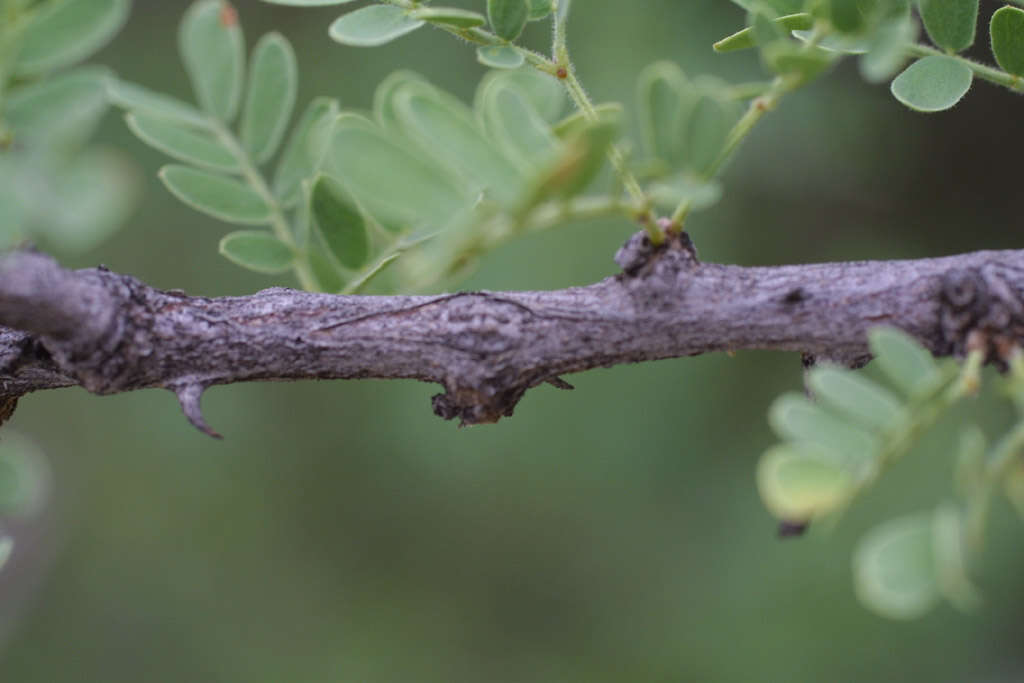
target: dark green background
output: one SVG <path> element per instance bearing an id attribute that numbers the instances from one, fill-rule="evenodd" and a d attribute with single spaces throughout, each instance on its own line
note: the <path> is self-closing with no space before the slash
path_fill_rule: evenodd
<path id="1" fill-rule="evenodd" d="M 40 442 L 54 467 L 55 494 L 45 517 L 16 526 L 22 553 L 0 578 L 0 613 L 6 630 L 0 680 L 13 682 L 280 681 L 458 682 L 1014 680 L 1024 679 L 1024 563 L 1020 523 L 1001 502 L 978 575 L 987 602 L 977 614 L 963 615 L 944 605 L 918 622 L 887 622 L 862 609 L 853 593 L 849 560 L 857 539 L 882 518 L 931 508 L 950 494 L 951 445 L 957 425 L 944 424 L 831 529 L 816 529 L 805 539 L 781 542 L 756 493 L 756 457 L 773 441 L 764 417 L 772 397 L 801 383 L 796 355 L 742 352 L 596 371 L 572 377 L 575 393 L 538 388 L 501 424 L 461 430 L 431 415 L 429 400 L 436 387 L 402 381 L 240 385 L 212 389 L 204 401 L 207 419 L 228 438 L 214 442 L 188 426 L 170 392 L 150 391 L 101 399 L 73 389 L 24 398 L 11 426 Z M 746 264 L 932 256 L 985 248 L 1020 247 L 1021 99 L 980 83 L 953 112 L 926 116 L 902 109 L 883 86 L 865 85 L 849 62 L 784 103 L 755 131 L 726 175 L 727 198 L 714 210 L 694 216 L 689 226 L 704 260 Z M 726 0 L 576 0 L 570 38 L 580 76 L 596 100 L 632 101 L 634 75 L 655 58 L 677 60 L 689 74 L 712 73 L 737 81 L 763 77 L 755 54 L 713 55 L 709 44 L 739 26 L 743 13 Z M 230 229 L 177 203 L 154 179 L 163 158 L 134 141 L 112 114 L 101 137 L 134 157 L 148 184 L 142 207 L 116 238 L 87 255 L 63 255 L 69 265 L 105 264 L 159 286 L 206 295 L 243 294 L 283 282 L 241 271 L 216 255 L 217 241 Z M 330 43 L 325 30 L 339 9 L 296 10 L 245 0 L 238 4 L 250 46 L 263 31 L 277 27 L 296 44 L 302 75 L 300 104 L 317 94 L 337 95 L 345 107 L 369 108 L 374 85 L 395 68 L 411 67 L 466 99 L 482 74 L 470 48 L 427 28 L 381 49 L 353 49 Z M 587 283 L 615 272 L 611 257 L 634 227 L 609 220 L 525 238 L 489 256 L 465 287 L 548 288 Z M 175 29 L 187 3 L 138 0 L 128 28 L 96 59 L 132 80 L 188 98 L 188 85 L 175 53 Z M 1005 407 L 979 402 L 970 409 L 992 430 L 1007 423 Z M 541 47 L 547 29 L 536 24 L 528 37 Z"/>

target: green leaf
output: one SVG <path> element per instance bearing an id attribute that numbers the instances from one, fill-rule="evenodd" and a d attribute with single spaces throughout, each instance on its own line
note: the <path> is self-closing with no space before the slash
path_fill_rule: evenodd
<path id="1" fill-rule="evenodd" d="M 104 46 L 123 26 L 128 16 L 131 5 L 130 0 L 61 0 L 41 5 L 38 13 L 33 16 L 22 37 L 14 66 L 15 75 L 23 77 L 33 76 L 69 66 L 86 58 Z"/>
<path id="2" fill-rule="evenodd" d="M 470 110 L 456 99 L 424 82 L 409 81 L 394 93 L 394 109 L 400 129 L 424 151 L 427 157 L 452 169 L 461 177 L 464 184 L 474 195 L 482 192 L 506 205 L 511 205 L 521 199 L 526 181 L 518 169 L 484 136 Z"/>
<path id="3" fill-rule="evenodd" d="M 193 106 L 170 96 L 154 92 L 136 84 L 110 77 L 106 82 L 107 96 L 112 104 L 132 112 L 140 113 L 172 122 L 196 128 L 209 128 L 209 123 L 204 114 Z"/>
<path id="4" fill-rule="evenodd" d="M 9 536 L 0 537 L 0 570 L 5 565 L 12 555 L 14 547 L 14 539 Z"/>
<path id="5" fill-rule="evenodd" d="M 299 198 L 301 181 L 311 176 L 319 166 L 326 150 L 327 144 L 320 144 L 319 140 L 326 136 L 326 129 L 332 126 L 339 110 L 337 101 L 330 98 L 320 97 L 311 102 L 295 127 L 280 159 L 272 181 L 273 192 L 285 206 L 292 206 Z"/>
<path id="6" fill-rule="evenodd" d="M 933 387 L 942 378 L 938 366 L 930 352 L 903 331 L 889 327 L 876 327 L 869 332 L 869 344 L 878 364 L 889 379 L 909 396 L 914 396 Z"/>
<path id="7" fill-rule="evenodd" d="M 391 73 L 378 85 L 374 93 L 373 103 L 374 117 L 378 124 L 387 130 L 398 129 L 398 123 L 394 111 L 394 94 L 408 81 L 427 82 L 423 76 L 415 72 L 403 69 Z"/>
<path id="8" fill-rule="evenodd" d="M 256 45 L 252 57 L 248 90 L 240 126 L 240 137 L 245 149 L 257 164 L 262 164 L 273 156 L 286 130 L 295 105 L 298 78 L 295 54 L 287 39 L 275 32 L 263 36 Z"/>
<path id="9" fill-rule="evenodd" d="M 936 570 L 936 582 L 940 594 L 953 605 L 963 611 L 971 611 L 980 606 L 982 599 L 979 592 L 970 580 L 967 565 L 967 547 L 965 529 L 965 521 L 957 506 L 946 502 L 935 511 L 932 522 L 932 528 Z"/>
<path id="10" fill-rule="evenodd" d="M 33 236 L 68 252 L 79 252 L 96 246 L 121 225 L 135 207 L 140 189 L 138 173 L 120 154 L 104 149 L 89 149 L 71 159 L 60 156 L 48 158 L 39 166 L 31 170 L 31 181 L 18 189 L 18 195 L 23 210 L 29 211 L 33 221 Z"/>
<path id="11" fill-rule="evenodd" d="M 784 439 L 811 444 L 821 447 L 836 458 L 837 463 L 843 465 L 859 465 L 874 459 L 878 455 L 881 445 L 879 439 L 871 433 L 836 416 L 799 394 L 786 394 L 776 399 L 769 412 L 769 421 L 776 433 Z"/>
<path id="12" fill-rule="evenodd" d="M 617 136 L 621 123 L 619 118 L 615 117 L 591 123 L 568 138 L 561 154 L 537 177 L 535 186 L 520 211 L 525 211 L 547 198 L 558 196 L 565 198 L 570 198 L 583 191 L 593 180 L 604 164 L 606 152 Z"/>
<path id="13" fill-rule="evenodd" d="M 826 514 L 840 506 L 846 499 L 854 484 L 851 475 L 834 461 L 818 455 L 813 448 L 797 444 L 784 444 L 770 449 L 759 460 L 757 471 L 758 490 L 766 507 L 777 518 L 793 522 L 806 522 Z"/>
<path id="14" fill-rule="evenodd" d="M 990 26 L 991 47 L 996 60 L 1000 67 L 1009 73 L 1018 76 L 1024 76 L 1024 10 L 1016 7 L 1004 6 L 996 11 L 992 16 Z"/>
<path id="15" fill-rule="evenodd" d="M 934 44 L 948 51 L 959 52 L 967 49 L 974 42 L 979 4 L 978 0 L 918 0 L 919 9 L 926 31 Z"/>
<path id="16" fill-rule="evenodd" d="M 924 112 L 934 112 L 946 110 L 954 106 L 967 92 L 973 79 L 973 73 L 967 65 L 953 57 L 941 56 L 929 56 L 915 62 L 894 79 L 889 88 L 896 99 L 911 109 Z"/>
<path id="17" fill-rule="evenodd" d="M 346 281 L 336 265 L 325 251 L 313 251 L 308 254 L 308 262 L 314 278 L 320 291 L 328 293 L 338 293 L 345 287 Z"/>
<path id="18" fill-rule="evenodd" d="M 682 172 L 667 179 L 653 183 L 647 188 L 648 193 L 657 205 L 667 209 L 672 209 L 678 206 L 685 200 L 688 204 L 691 211 L 697 211 L 709 208 L 718 202 L 722 197 L 723 189 L 720 183 L 713 181 L 704 181 L 694 178 L 688 174 Z"/>
<path id="19" fill-rule="evenodd" d="M 853 566 L 856 593 L 864 605 L 883 616 L 894 619 L 913 619 L 924 615 L 938 603 L 940 597 L 936 569 L 931 515 L 918 515 L 890 520 L 875 528 L 861 540 L 854 555 Z"/>
<path id="20" fill-rule="evenodd" d="M 235 156 L 213 136 L 205 132 L 183 127 L 171 122 L 142 114 L 130 113 L 125 118 L 129 129 L 144 142 L 178 160 L 215 170 L 236 173 L 242 170 Z"/>
<path id="21" fill-rule="evenodd" d="M 457 8 L 428 6 L 418 8 L 412 11 L 409 16 L 414 19 L 424 20 L 430 23 L 450 26 L 461 29 L 478 27 L 486 24 L 486 18 L 480 13 Z"/>
<path id="22" fill-rule="evenodd" d="M 906 45 L 917 41 L 918 25 L 909 15 L 893 19 L 882 24 L 869 36 L 867 43 L 867 51 L 860 59 L 859 66 L 862 76 L 871 83 L 879 83 L 891 78 L 900 71 L 907 59 Z"/>
<path id="23" fill-rule="evenodd" d="M 355 199 L 380 221 L 388 225 L 413 226 L 428 223 L 441 228 L 456 214 L 468 207 L 474 198 L 466 193 L 464 186 L 447 172 L 422 156 L 397 133 L 386 134 L 367 120 L 352 114 L 342 114 L 337 121 L 325 166 L 329 173 L 337 177 Z"/>
<path id="24" fill-rule="evenodd" d="M 681 69 L 673 62 L 662 61 L 650 65 L 643 70 L 638 78 L 637 95 L 639 122 L 643 141 L 650 157 L 661 159 L 670 164 L 680 162 L 683 145 L 681 132 L 693 108 L 695 93 Z"/>
<path id="25" fill-rule="evenodd" d="M 903 414 L 902 404 L 895 396 L 875 382 L 853 371 L 835 367 L 825 366 L 811 370 L 808 376 L 808 384 L 816 397 L 839 412 L 872 429 L 885 429 Z"/>
<path id="26" fill-rule="evenodd" d="M 424 21 L 411 17 L 408 12 L 400 7 L 392 5 L 371 5 L 344 15 L 333 22 L 329 29 L 330 37 L 337 42 L 347 45 L 365 47 L 385 44 L 417 29 L 424 25 Z"/>
<path id="27" fill-rule="evenodd" d="M 712 48 L 717 52 L 726 52 L 750 48 L 756 45 L 753 27 L 747 27 L 714 43 Z M 808 13 L 797 13 L 776 18 L 774 21 L 783 29 L 787 31 L 798 30 L 808 30 L 812 28 L 814 23 L 814 17 Z"/>
<path id="28" fill-rule="evenodd" d="M 480 115 L 489 138 L 500 147 L 505 156 L 525 172 L 530 174 L 550 163 L 561 148 L 561 144 L 552 132 L 550 127 L 536 110 L 517 89 L 501 81 L 493 81 L 484 94 Z"/>
<path id="29" fill-rule="evenodd" d="M 699 96 L 694 103 L 688 117 L 683 135 L 683 147 L 688 168 L 699 174 L 705 172 L 716 160 L 724 147 L 730 131 L 736 119 L 734 110 L 729 104 L 711 95 L 705 94 Z"/>
<path id="30" fill-rule="evenodd" d="M 213 173 L 179 165 L 167 165 L 160 170 L 159 177 L 170 191 L 183 202 L 204 213 L 227 222 L 241 224 L 263 224 L 271 222 L 272 210 L 268 203 L 254 190 L 239 181 Z"/>
<path id="31" fill-rule="evenodd" d="M 263 2 L 280 5 L 291 6 L 311 7 L 328 6 L 353 2 L 356 0 L 263 0 Z"/>
<path id="32" fill-rule="evenodd" d="M 220 241 L 219 248 L 220 253 L 233 262 L 248 269 L 262 273 L 273 274 L 285 272 L 293 266 L 295 259 L 294 250 L 269 232 L 261 231 L 237 231 L 229 234 Z"/>
<path id="33" fill-rule="evenodd" d="M 850 34 L 862 31 L 866 25 L 866 18 L 862 10 L 865 0 L 827 0 L 828 19 L 834 30 L 842 34 Z"/>
<path id="34" fill-rule="evenodd" d="M 760 5 L 767 7 L 774 11 L 780 15 L 792 14 L 800 12 L 804 10 L 806 4 L 806 0 L 733 0 L 734 3 L 749 11 Z"/>
<path id="35" fill-rule="evenodd" d="M 5 429 L 4 437 L 0 442 L 0 515 L 31 516 L 39 512 L 48 497 L 51 484 L 50 472 L 43 453 L 35 443 L 22 435 Z M 2 541 L 0 541 L 0 554 L 2 554 Z"/>
<path id="36" fill-rule="evenodd" d="M 10 90 L 4 102 L 4 118 L 13 131 L 15 139 L 26 145 L 65 150 L 78 147 L 93 135 L 107 109 L 106 84 L 111 74 L 102 67 L 82 67 L 62 74 Z"/>
<path id="37" fill-rule="evenodd" d="M 474 100 L 474 108 L 478 111 L 482 111 L 482 101 L 485 94 L 492 84 L 499 82 L 505 86 L 515 88 L 541 116 L 546 122 L 554 122 L 560 117 L 565 107 L 567 93 L 558 80 L 531 67 L 518 68 L 520 69 L 492 71 L 485 75 L 478 86 Z"/>
<path id="38" fill-rule="evenodd" d="M 477 49 L 477 58 L 480 63 L 491 68 L 500 69 L 515 69 L 524 65 L 525 58 L 521 52 L 510 46 L 484 46 Z"/>
<path id="39" fill-rule="evenodd" d="M 528 0 L 529 14 L 529 21 L 535 21 L 543 19 L 550 15 L 552 11 L 552 0 Z"/>
<path id="40" fill-rule="evenodd" d="M 321 237 L 333 256 L 342 266 L 354 270 L 364 266 L 370 255 L 369 243 L 365 221 L 359 210 L 349 199 L 341 188 L 327 176 L 320 176 L 313 184 L 311 196 L 311 215 Z"/>
<path id="41" fill-rule="evenodd" d="M 179 30 L 179 50 L 198 102 L 203 110 L 223 121 L 231 121 L 238 111 L 244 81 L 245 61 L 244 39 L 233 7 L 225 0 L 197 0 L 187 11 Z"/>
<path id="42" fill-rule="evenodd" d="M 492 28 L 499 37 L 507 41 L 513 41 L 519 36 L 529 19 L 531 10 L 526 0 L 487 0 L 487 15 Z"/>
<path id="43" fill-rule="evenodd" d="M 552 126 L 552 131 L 557 138 L 567 140 L 583 132 L 587 127 L 591 125 L 591 121 L 584 112 L 578 110 L 572 114 L 559 121 Z M 622 120 L 624 113 L 623 104 L 616 102 L 607 102 L 594 105 L 594 111 L 597 116 L 598 120 Z"/>
<path id="44" fill-rule="evenodd" d="M 764 47 L 762 51 L 762 58 L 768 68 L 780 75 L 799 76 L 799 83 L 806 83 L 822 73 L 826 69 L 837 59 L 837 53 L 821 48 L 808 48 L 789 42 L 776 42 Z"/>

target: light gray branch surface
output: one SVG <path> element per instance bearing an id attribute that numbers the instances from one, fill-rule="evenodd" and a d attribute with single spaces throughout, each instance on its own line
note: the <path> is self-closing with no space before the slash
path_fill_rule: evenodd
<path id="1" fill-rule="evenodd" d="M 883 323 L 905 329 L 938 355 L 962 354 L 968 342 L 986 344 L 994 361 L 1011 346 L 1024 344 L 1024 250 L 979 252 L 937 259 L 749 268 L 699 263 L 685 234 L 656 250 L 638 233 L 615 256 L 624 272 L 587 287 L 531 292 L 468 292 L 436 296 L 331 296 L 274 288 L 243 297 L 204 298 L 157 290 L 129 276 L 98 269 L 70 272 L 38 252 L 15 252 L 0 262 L 0 351 L 0 420 L 13 409 L 17 398 L 31 391 L 77 385 L 101 395 L 159 386 L 175 392 L 192 424 L 211 434 L 199 410 L 200 395 L 208 386 L 242 381 L 353 378 L 405 378 L 440 383 L 445 391 L 433 399 L 436 414 L 468 423 L 491 422 L 509 414 L 527 389 L 545 382 L 570 388 L 559 376 L 592 368 L 726 350 L 761 349 L 787 350 L 855 365 L 867 359 L 866 331 Z"/>

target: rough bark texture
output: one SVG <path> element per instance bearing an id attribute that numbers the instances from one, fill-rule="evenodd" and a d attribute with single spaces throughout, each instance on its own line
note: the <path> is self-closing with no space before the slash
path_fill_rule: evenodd
<path id="1" fill-rule="evenodd" d="M 700 263 L 685 234 L 656 249 L 639 233 L 617 253 L 622 273 L 586 287 L 543 292 L 468 292 L 436 296 L 328 296 L 275 288 L 244 297 L 204 298 L 157 290 L 133 278 L 100 269 L 67 272 L 41 253 L 12 253 L 0 265 L 0 326 L 0 382 L 0 419 L 11 412 L 18 397 L 35 390 L 80 385 L 99 395 L 159 386 L 176 392 L 191 423 L 212 435 L 199 410 L 199 397 L 208 386 L 242 381 L 351 378 L 406 378 L 440 383 L 446 391 L 434 397 L 434 412 L 447 419 L 459 418 L 465 423 L 486 423 L 510 414 L 526 390 L 544 382 L 571 389 L 559 376 L 591 368 L 726 350 L 757 349 L 788 350 L 853 366 L 867 360 L 866 332 L 874 325 L 891 324 L 910 333 L 938 355 L 962 355 L 967 345 L 987 344 L 991 360 L 1000 360 L 1012 346 L 1024 344 L 1024 251 L 991 251 L 934 259 L 753 268 Z"/>

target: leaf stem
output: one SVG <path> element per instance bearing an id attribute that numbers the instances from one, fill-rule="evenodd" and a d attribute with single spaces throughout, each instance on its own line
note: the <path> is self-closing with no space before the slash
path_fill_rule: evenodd
<path id="1" fill-rule="evenodd" d="M 599 117 L 592 102 L 576 76 L 574 67 L 571 61 L 567 45 L 567 33 L 564 19 L 560 17 L 559 0 L 552 0 L 552 12 L 554 27 L 552 51 L 557 70 L 556 76 L 563 82 L 570 97 L 588 121 L 597 121 Z M 624 187 L 634 203 L 642 207 L 640 213 L 642 224 L 654 244 L 663 243 L 665 236 L 664 231 L 649 215 L 650 200 L 631 171 L 627 167 L 624 155 L 617 145 L 613 145 L 608 148 L 607 156 Z"/>
<path id="2" fill-rule="evenodd" d="M 244 178 L 252 188 L 271 209 L 271 227 L 276 237 L 295 251 L 299 251 L 295 237 L 281 205 L 273 194 L 259 169 L 231 131 L 219 120 L 209 117 L 210 128 L 221 143 L 228 149 L 238 162 Z M 318 287 L 306 259 L 299 258 L 293 267 L 301 287 L 309 291 L 317 291 Z"/>
<path id="3" fill-rule="evenodd" d="M 959 55 L 952 55 L 927 45 L 919 44 L 910 44 L 907 49 L 910 54 L 917 57 L 934 56 L 950 57 L 968 66 L 977 77 L 1016 92 L 1024 92 L 1024 79 L 996 68 Z"/>

